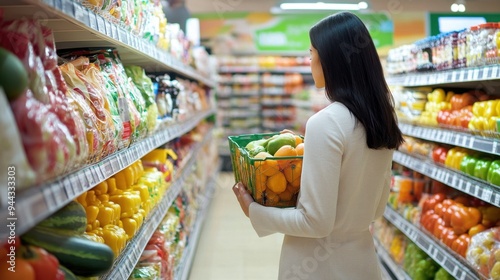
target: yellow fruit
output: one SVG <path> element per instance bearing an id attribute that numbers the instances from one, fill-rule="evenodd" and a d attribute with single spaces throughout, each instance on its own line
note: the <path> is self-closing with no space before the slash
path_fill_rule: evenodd
<path id="1" fill-rule="evenodd" d="M 280 201 L 291 201 L 293 196 L 293 194 L 290 190 L 286 189 L 286 190 L 278 195 L 280 197 Z"/>
<path id="2" fill-rule="evenodd" d="M 289 183 L 287 185 L 287 190 L 288 190 L 292 193 L 294 193 L 292 194 L 298 193 L 298 192 L 300 188 L 300 177 L 295 181 L 293 182 L 299 182 L 299 184 L 295 184 L 293 185 Z"/>
<path id="3" fill-rule="evenodd" d="M 298 180 L 300 183 L 300 179 L 302 167 L 302 160 L 293 160 L 295 161 L 291 161 L 289 165 L 283 170 L 283 172 L 288 183 L 294 183 L 296 186 L 297 184 L 298 183 L 294 182 Z"/>
<path id="4" fill-rule="evenodd" d="M 262 201 L 264 191 L 266 190 L 266 184 L 268 177 L 260 173 L 257 173 L 255 177 L 255 188 L 254 199 L 258 202 Z"/>
<path id="5" fill-rule="evenodd" d="M 274 155 L 276 157 L 295 157 L 297 156 L 297 152 L 294 147 L 293 147 L 289 145 L 284 145 L 277 150 Z M 282 170 L 288 166 L 294 159 L 293 158 L 289 159 L 277 160 L 280 170 Z"/>
<path id="6" fill-rule="evenodd" d="M 272 191 L 268 189 L 266 191 L 266 205 L 272 206 L 277 204 L 280 200 L 280 198 L 277 194 Z"/>
<path id="7" fill-rule="evenodd" d="M 253 163 L 256 168 L 256 174 L 260 173 L 266 176 L 272 176 L 279 172 L 279 168 L 278 163 L 276 160 L 268 159 L 262 161 L 258 160 L 257 160 Z M 255 157 L 256 159 L 264 159 L 270 157 L 272 157 L 272 155 L 266 152 L 259 152 Z"/>
<path id="8" fill-rule="evenodd" d="M 280 172 L 279 172 L 274 175 L 269 177 L 267 180 L 266 184 L 268 188 L 272 191 L 277 194 L 281 193 L 285 190 L 287 186 L 287 182 L 284 174 Z"/>
<path id="9" fill-rule="evenodd" d="M 300 144 L 303 143 L 303 139 L 299 136 L 298 135 L 294 135 L 295 139 L 295 146 L 298 147 L 296 146 Z"/>

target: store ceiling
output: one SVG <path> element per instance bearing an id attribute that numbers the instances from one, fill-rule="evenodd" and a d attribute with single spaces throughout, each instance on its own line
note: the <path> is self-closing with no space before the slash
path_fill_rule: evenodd
<path id="1" fill-rule="evenodd" d="M 263 0 L 186 0 L 186 4 L 191 13 L 201 13 L 212 12 L 219 13 L 222 17 L 224 12 L 239 11 L 264 12 L 269 12 L 272 7 L 283 1 Z M 451 12 L 449 7 L 456 1 L 452 0 L 363 0 L 369 4 L 370 10 L 375 11 L 385 11 L 391 13 L 396 13 L 416 11 L 447 12 Z M 467 12 L 477 12 L 500 13 L 500 0 L 465 0 Z M 354 0 L 347 0 L 333 1 L 323 0 L 323 2 L 356 3 L 360 1 Z M 289 2 L 317 2 L 305 0 L 301 1 L 295 0 L 288 1 Z"/>

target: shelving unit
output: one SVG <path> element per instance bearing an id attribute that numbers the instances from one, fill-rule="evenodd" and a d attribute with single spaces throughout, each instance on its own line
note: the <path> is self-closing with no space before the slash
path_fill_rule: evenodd
<path id="1" fill-rule="evenodd" d="M 411 280 L 411 279 L 408 275 L 403 269 L 403 268 L 396 263 L 378 239 L 374 237 L 375 245 L 376 250 L 380 259 L 387 267 L 393 275 L 394 276 L 396 280 Z"/>
<path id="2" fill-rule="evenodd" d="M 495 206 L 500 207 L 500 187 L 496 186 L 484 181 L 469 176 L 458 171 L 434 164 L 431 160 L 425 160 L 400 152 L 396 151 L 393 156 L 393 160 L 398 163 L 434 179 L 463 192 L 478 198 Z"/>
<path id="3" fill-rule="evenodd" d="M 464 260 L 463 260 L 457 255 L 445 246 L 440 244 L 416 226 L 406 220 L 389 206 L 387 206 L 384 213 L 384 217 L 401 231 L 411 240 L 441 266 L 449 272 L 454 278 L 461 280 L 482 280 L 483 278 Z"/>
<path id="4" fill-rule="evenodd" d="M 406 74 L 401 75 L 391 76 L 386 79 L 389 85 L 394 85 L 408 87 L 454 84 L 453 85 L 468 83 L 476 83 L 484 81 L 488 81 L 496 79 L 500 79 L 499 65 L 488 65 L 483 67 L 465 68 L 446 71 L 427 72 Z"/>
<path id="5" fill-rule="evenodd" d="M 194 156 L 199 153 L 204 145 L 206 143 L 212 139 L 212 132 L 206 133 L 204 139 L 190 151 L 190 154 L 184 162 L 181 169 L 175 177 L 172 184 L 168 189 L 166 193 L 156 207 L 152 210 L 150 215 L 146 219 L 141 227 L 132 240 L 127 245 L 115 262 L 112 269 L 106 274 L 100 277 L 102 279 L 107 279 L 111 280 L 118 279 L 128 279 L 128 278 L 132 272 L 149 240 L 165 216 L 169 208 L 182 189 L 186 178 L 192 172 L 196 157 Z"/>
<path id="6" fill-rule="evenodd" d="M 179 137 L 191 130 L 202 120 L 215 113 L 215 108 L 207 111 L 199 113 L 183 122 L 176 123 L 162 130 L 156 132 L 152 135 L 141 141 L 132 145 L 128 148 L 111 155 L 97 163 L 83 168 L 60 178 L 52 182 L 48 182 L 42 185 L 32 187 L 16 195 L 16 200 L 17 234 L 22 234 L 81 194 L 120 171 L 156 148 L 170 141 L 175 138 Z M 6 220 L 9 212 L 7 211 L 8 205 L 2 205 L 0 212 L 0 219 Z M 7 228 L 2 228 L 0 231 L 0 239 L 5 239 L 8 235 Z"/>
<path id="7" fill-rule="evenodd" d="M 401 123 L 400 122 L 399 126 L 403 134 L 414 137 L 435 142 L 457 146 L 495 155 L 500 155 L 500 139 L 491 138 L 455 131 L 438 128 L 425 127 Z"/>
<path id="8" fill-rule="evenodd" d="M 214 87 L 216 83 L 208 77 L 203 76 L 194 69 L 175 58 L 166 51 L 158 48 L 153 44 L 133 34 L 124 28 L 111 22 L 87 8 L 77 1 L 67 0 L 8 0 L 0 2 L 0 6 L 4 11 L 3 16 L 7 19 L 32 18 L 35 14 L 39 20 L 43 20 L 49 28 L 53 30 L 57 49 L 95 47 L 116 47 L 124 64 L 128 64 L 141 66 L 148 72 L 172 72 L 189 79 L 196 80 L 209 87 Z"/>
<path id="9" fill-rule="evenodd" d="M 500 84 L 500 65 L 489 65 L 481 67 L 466 68 L 443 71 L 413 73 L 391 76 L 386 79 L 389 85 L 410 88 L 424 86 L 428 87 L 439 86 L 439 87 L 481 89 L 497 88 Z M 418 155 L 412 155 L 397 151 L 393 155 L 393 161 L 467 194 L 475 197 L 500 208 L 500 187 L 453 169 L 435 163 L 431 160 Z M 432 236 L 426 231 L 406 220 L 388 205 L 383 216 L 398 228 L 454 277 L 461 280 L 468 279 L 485 279 L 468 262 Z M 500 156 L 499 138 L 491 133 L 491 137 L 465 131 L 452 130 L 440 127 L 429 127 L 400 122 L 399 127 L 404 135 L 448 145 L 461 147 L 496 156 Z"/>

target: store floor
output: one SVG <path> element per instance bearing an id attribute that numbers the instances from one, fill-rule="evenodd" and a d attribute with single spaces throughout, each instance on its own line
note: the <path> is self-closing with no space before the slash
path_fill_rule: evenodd
<path id="1" fill-rule="evenodd" d="M 219 177 L 216 189 L 206 221 L 202 230 L 190 275 L 189 280 L 277 280 L 280 249 L 283 236 L 279 233 L 263 238 L 259 238 L 253 229 L 248 219 L 242 212 L 231 188 L 235 182 L 232 173 L 224 172 Z"/>
<path id="2" fill-rule="evenodd" d="M 222 172 L 219 178 L 208 215 L 202 230 L 190 275 L 189 280 L 277 280 L 280 249 L 283 235 L 277 234 L 262 238 L 257 236 L 248 219 L 242 212 L 231 188 L 235 182 L 232 173 Z M 391 279 L 385 275 L 385 279 Z"/>

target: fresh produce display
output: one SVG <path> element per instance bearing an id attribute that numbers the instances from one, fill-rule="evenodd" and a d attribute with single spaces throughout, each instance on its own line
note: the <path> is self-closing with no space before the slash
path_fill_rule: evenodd
<path id="1" fill-rule="evenodd" d="M 0 77 L 0 87 L 2 87 L 9 101 L 13 101 L 24 93 L 28 86 L 28 75 L 21 61 L 14 55 L 9 51 L 3 48 L 0 48 L 0 73 L 2 74 Z"/>
<path id="2" fill-rule="evenodd" d="M 480 272 L 489 279 L 496 280 L 500 279 L 500 227 L 495 227 L 477 234 L 471 238 L 471 242 L 466 256 L 468 261 Z"/>
<path id="3" fill-rule="evenodd" d="M 291 133 L 273 133 L 269 134 L 261 134 L 234 136 L 229 137 L 233 167 L 236 181 L 240 181 L 244 183 L 252 195 L 255 201 L 263 205 L 288 207 L 295 206 L 297 197 L 300 187 L 300 181 L 302 166 L 302 157 L 304 153 L 304 145 L 302 137 Z"/>
<path id="4" fill-rule="evenodd" d="M 415 244 L 410 242 L 406 247 L 403 264 L 405 270 L 412 279 L 419 280 L 431 280 L 435 279 L 435 276 L 440 267 L 439 265 Z"/>

